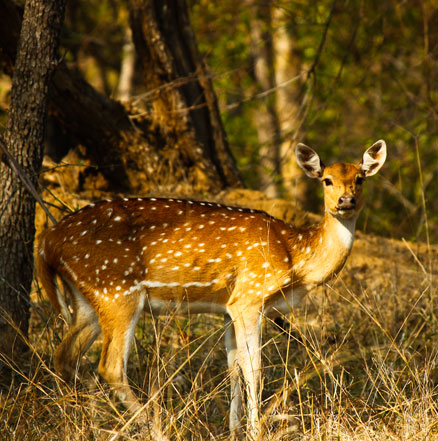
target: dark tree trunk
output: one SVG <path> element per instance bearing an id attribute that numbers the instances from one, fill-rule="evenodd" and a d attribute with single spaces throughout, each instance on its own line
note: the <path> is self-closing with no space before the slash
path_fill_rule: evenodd
<path id="1" fill-rule="evenodd" d="M 196 165 L 199 171 L 215 182 L 225 182 L 230 186 L 237 186 L 241 184 L 240 178 L 231 155 L 221 121 L 215 94 L 205 66 L 198 51 L 191 25 L 185 0 L 131 0 L 129 4 L 134 43 L 143 68 L 145 84 L 150 91 L 141 104 L 152 107 L 152 119 L 154 123 L 163 124 L 163 129 L 176 138 L 178 151 L 182 157 Z"/>
<path id="2" fill-rule="evenodd" d="M 64 16 L 65 0 L 30 0 L 26 2 L 12 82 L 11 99 L 6 137 L 6 141 L 9 151 L 35 186 L 42 166 L 44 127 L 48 104 L 48 89 L 57 61 L 56 55 L 59 41 L 59 36 Z M 0 329 L 0 352 L 11 357 L 22 352 L 23 342 L 17 338 L 17 330 L 27 337 L 29 314 L 29 293 L 33 276 L 33 250 L 35 201 L 11 169 L 5 163 L 0 163 L 0 303 L 2 310 Z M 8 325 L 9 320 L 14 326 Z"/>
<path id="3" fill-rule="evenodd" d="M 61 63 L 54 76 L 51 94 L 51 111 L 69 135 L 86 147 L 86 154 L 105 176 L 111 189 L 123 192 L 146 192 L 158 189 L 172 191 L 218 191 L 222 188 L 240 186 L 241 181 L 228 147 L 218 110 L 214 93 L 205 68 L 197 51 L 184 2 L 134 2 L 130 3 L 135 46 L 144 67 L 152 75 L 145 77 L 149 90 L 157 90 L 158 99 L 152 94 L 152 101 L 137 103 L 135 107 L 127 109 L 118 102 L 105 97 Z M 6 6 L 10 0 L 2 0 L 0 7 L 0 25 L 7 28 L 0 31 L 0 60 L 6 73 L 13 70 L 8 64 L 14 59 L 14 50 L 10 47 L 12 36 L 16 31 L 17 14 Z M 11 14 L 11 20 L 5 19 L 4 14 Z M 164 23 L 168 18 L 172 23 Z M 189 85 L 181 86 L 185 82 Z"/>

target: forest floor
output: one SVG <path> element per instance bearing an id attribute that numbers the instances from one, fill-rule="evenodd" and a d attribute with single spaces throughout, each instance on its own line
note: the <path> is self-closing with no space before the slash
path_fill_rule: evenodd
<path id="1" fill-rule="evenodd" d="M 304 305 L 286 318 L 282 329 L 267 319 L 263 325 L 263 440 L 379 440 L 438 440 L 438 301 L 435 275 L 438 268 L 438 246 L 395 240 L 363 234 L 358 230 L 351 256 L 336 283 L 315 290 L 307 297 Z M 132 384 L 150 416 L 149 427 L 135 425 L 111 397 L 110 388 L 96 376 L 101 340 L 95 343 L 82 362 L 81 371 L 74 384 L 65 384 L 53 370 L 53 353 L 66 329 L 61 318 L 57 317 L 34 283 L 35 290 L 32 296 L 32 317 L 26 370 L 16 370 L 13 385 L 7 390 L 0 390 L 0 440 L 27 440 L 158 439 L 187 440 L 214 440 L 229 439 L 228 425 L 229 387 L 223 338 L 225 327 L 223 317 L 212 315 L 152 318 L 146 314 L 140 319 L 128 373 Z M 288 222 L 301 224 L 318 221 L 318 215 L 302 215 L 291 202 L 265 199 L 259 191 L 239 190 L 220 195 L 214 200 L 263 210 Z M 56 196 L 45 194 L 43 198 L 59 205 L 59 199 L 75 210 L 95 199 L 113 197 L 102 191 L 86 190 L 76 194 L 57 171 L 44 176 L 44 182 Z M 45 216 L 39 208 L 36 222 L 38 233 L 45 227 Z"/>

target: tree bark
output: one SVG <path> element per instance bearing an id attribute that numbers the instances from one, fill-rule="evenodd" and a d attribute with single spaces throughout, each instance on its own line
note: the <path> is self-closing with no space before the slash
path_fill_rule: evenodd
<path id="1" fill-rule="evenodd" d="M 119 100 L 124 101 L 129 100 L 132 94 L 133 90 L 133 81 L 135 69 L 135 62 L 136 58 L 134 45 L 132 41 L 132 33 L 130 28 L 126 26 L 125 32 L 123 49 L 121 62 L 120 73 L 117 90 L 117 96 Z"/>
<path id="2" fill-rule="evenodd" d="M 241 180 L 229 150 L 217 108 L 215 96 L 203 64 L 197 51 L 187 16 L 187 9 L 184 1 L 131 3 L 133 22 L 136 27 L 134 39 L 139 57 L 154 53 L 155 57 L 143 62 L 145 68 L 159 72 L 162 67 L 154 64 L 166 38 L 170 42 L 172 33 L 178 33 L 181 42 L 171 41 L 178 50 L 165 53 L 171 65 L 180 62 L 172 58 L 192 60 L 190 69 L 175 73 L 171 81 L 181 81 L 189 73 L 199 92 L 194 102 L 202 110 L 195 112 L 184 110 L 193 105 L 193 101 L 179 108 L 177 112 L 170 107 L 154 108 L 159 114 L 152 112 L 150 105 L 126 108 L 119 103 L 100 94 L 77 74 L 69 70 L 62 62 L 54 75 L 51 93 L 51 111 L 67 133 L 86 148 L 86 154 L 98 168 L 107 180 L 109 189 L 124 193 L 142 193 L 160 190 L 179 192 L 195 191 L 200 193 L 219 190 L 231 186 L 242 186 Z M 10 63 L 14 58 L 14 51 L 10 46 L 17 24 L 17 14 L 13 13 L 13 19 L 7 20 L 2 13 L 8 14 L 11 8 L 3 7 L 11 1 L 3 0 L 0 7 L 0 30 L 3 25 L 7 28 L 0 31 L 0 58 L 3 63 Z M 158 88 L 162 95 L 168 86 L 169 76 L 155 75 L 160 82 L 148 88 Z M 173 28 L 154 18 L 162 15 L 160 10 L 165 10 L 167 18 L 179 18 L 174 23 L 177 28 Z M 147 32 L 154 31 L 157 38 L 161 32 L 160 27 L 165 30 L 160 40 L 152 40 Z M 184 124 L 178 126 L 178 120 L 185 118 Z M 6 72 L 13 70 L 9 64 Z M 190 119 L 183 116 L 189 112 Z M 142 44 L 142 39 L 150 45 Z"/>
<path id="3" fill-rule="evenodd" d="M 44 125 L 47 113 L 49 84 L 57 63 L 57 51 L 65 6 L 65 0 L 28 0 L 25 5 L 22 27 L 18 44 L 17 55 L 13 76 L 6 141 L 10 153 L 33 183 L 37 185 L 43 154 Z M 0 329 L 0 352 L 12 358 L 22 352 L 24 343 L 21 339 L 17 339 L 18 333 L 27 336 L 29 316 L 29 292 L 33 277 L 33 250 L 35 201 L 11 169 L 5 163 L 0 163 L 0 243 L 0 303 L 2 310 Z"/>
<path id="4" fill-rule="evenodd" d="M 251 22 L 250 20 L 251 53 L 254 65 L 254 74 L 259 92 L 271 91 L 261 101 L 262 105 L 255 112 L 254 117 L 259 143 L 259 177 L 261 184 L 261 189 L 270 197 L 275 198 L 279 196 L 281 184 L 280 126 L 276 106 L 274 63 L 274 57 L 272 41 L 271 17 L 272 7 L 271 0 L 253 1 L 249 3 Z"/>
<path id="5" fill-rule="evenodd" d="M 272 35 L 273 40 L 274 62 L 276 90 L 276 110 L 280 132 L 280 138 L 281 172 L 283 187 L 283 196 L 298 203 L 302 207 L 307 206 L 309 187 L 309 180 L 304 177 L 302 171 L 297 165 L 294 148 L 300 137 L 300 130 L 303 120 L 303 116 L 300 112 L 300 106 L 299 99 L 302 82 L 299 78 L 301 70 L 301 63 L 294 46 L 295 40 L 290 28 L 292 23 L 292 11 L 289 1 L 282 4 L 277 4 L 273 11 L 273 17 L 274 29 Z"/>
<path id="6" fill-rule="evenodd" d="M 144 83 L 149 91 L 137 103 L 144 108 L 149 108 L 153 126 L 162 126 L 165 136 L 175 140 L 174 148 L 189 166 L 197 169 L 198 179 L 214 182 L 224 182 L 229 186 L 241 186 L 241 179 L 229 149 L 219 112 L 217 102 L 207 70 L 199 54 L 189 18 L 185 0 L 131 0 L 129 4 L 131 25 L 134 43 L 144 72 Z"/>

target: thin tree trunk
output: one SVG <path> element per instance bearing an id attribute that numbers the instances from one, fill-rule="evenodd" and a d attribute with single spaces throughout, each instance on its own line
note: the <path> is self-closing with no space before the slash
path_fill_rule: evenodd
<path id="1" fill-rule="evenodd" d="M 117 94 L 118 99 L 122 101 L 126 101 L 130 98 L 132 94 L 134 73 L 135 69 L 135 48 L 132 39 L 132 34 L 131 30 L 128 26 L 125 30 L 125 34 L 124 38 L 125 40 L 123 48 L 122 55 L 120 74 L 119 78 Z"/>
<path id="2" fill-rule="evenodd" d="M 277 4 L 273 11 L 273 40 L 275 76 L 277 88 L 276 93 L 276 109 L 281 136 L 280 148 L 281 156 L 281 173 L 283 185 L 283 196 L 295 201 L 302 207 L 306 206 L 308 190 L 308 179 L 303 178 L 302 170 L 298 167 L 295 156 L 294 147 L 299 140 L 301 123 L 298 99 L 302 83 L 299 79 L 301 68 L 300 60 L 294 49 L 294 39 L 290 29 L 291 19 L 290 2 L 283 5 Z"/>
<path id="3" fill-rule="evenodd" d="M 273 61 L 273 49 L 271 35 L 271 0 L 262 0 L 249 3 L 251 19 L 250 25 L 251 51 L 254 63 L 254 74 L 258 87 L 258 92 L 272 91 L 265 96 L 262 101 L 263 105 L 255 112 L 254 119 L 259 141 L 259 176 L 262 190 L 270 197 L 279 197 L 281 183 L 280 166 L 280 129 L 275 101 L 275 79 Z"/>
<path id="4" fill-rule="evenodd" d="M 57 51 L 60 32 L 64 16 L 65 0 L 28 0 L 25 5 L 24 13 L 13 77 L 6 140 L 9 151 L 30 179 L 36 186 L 42 162 L 43 151 L 44 127 L 48 105 L 48 91 L 52 76 L 57 63 Z M 2 320 L 0 324 L 0 351 L 11 358 L 23 351 L 23 342 L 17 338 L 17 330 L 27 337 L 29 316 L 29 292 L 33 277 L 33 250 L 35 201 L 11 169 L 5 163 L 0 163 L 0 179 L 2 183 L 0 187 L 0 303 L 2 310 Z M 14 326 L 8 325 L 10 320 Z"/>

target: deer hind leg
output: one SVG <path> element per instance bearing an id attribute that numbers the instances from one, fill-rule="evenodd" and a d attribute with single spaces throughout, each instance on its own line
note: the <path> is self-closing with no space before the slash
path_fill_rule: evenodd
<path id="1" fill-rule="evenodd" d="M 240 377 L 238 369 L 237 347 L 234 326 L 230 319 L 226 318 L 225 323 L 226 328 L 225 335 L 225 343 L 227 354 L 227 361 L 230 374 L 231 396 L 229 420 L 229 426 L 232 439 L 239 439 L 241 436 L 240 430 L 241 422 L 242 398 L 242 394 Z"/>
<path id="2" fill-rule="evenodd" d="M 259 395 L 260 387 L 261 363 L 261 339 L 260 332 L 261 316 L 259 311 L 253 310 L 234 311 L 230 310 L 230 314 L 233 319 L 235 334 L 238 362 L 242 371 L 246 386 L 247 393 L 248 421 L 248 434 L 256 439 L 260 433 L 260 424 L 259 420 L 260 404 L 260 399 Z"/>
<path id="3" fill-rule="evenodd" d="M 81 357 L 89 348 L 100 333 L 100 326 L 98 321 L 98 317 L 94 309 L 81 293 L 75 286 L 64 283 L 65 290 L 71 295 L 73 310 L 73 322 L 58 348 L 56 349 L 54 358 L 56 371 L 67 381 L 71 380 L 77 370 L 78 365 Z"/>
<path id="4" fill-rule="evenodd" d="M 99 365 L 99 372 L 105 381 L 112 387 L 121 403 L 125 406 L 127 410 L 133 413 L 141 409 L 141 405 L 129 385 L 127 374 L 127 364 L 137 322 L 140 314 L 144 307 L 144 303 L 145 295 L 142 293 L 137 297 L 135 302 L 128 302 L 118 305 L 116 309 L 117 317 L 108 317 L 102 324 L 102 330 L 104 338 L 101 357 Z"/>

